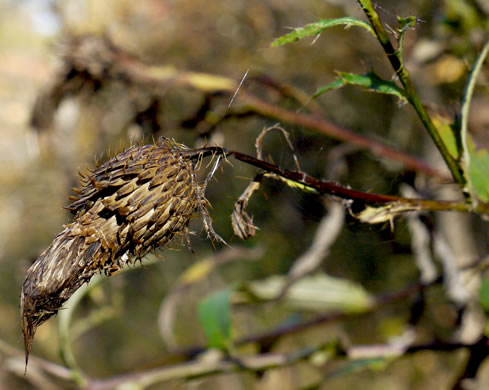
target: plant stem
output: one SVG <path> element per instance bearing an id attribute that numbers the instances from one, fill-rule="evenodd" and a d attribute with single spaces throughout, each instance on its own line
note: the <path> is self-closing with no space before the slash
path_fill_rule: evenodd
<path id="1" fill-rule="evenodd" d="M 471 204 L 463 202 L 444 201 L 436 200 L 428 200 L 370 193 L 356 190 L 345 187 L 333 182 L 320 180 L 301 172 L 287 170 L 270 163 L 236 151 L 229 151 L 219 147 L 210 146 L 199 149 L 193 149 L 180 153 L 185 153 L 189 155 L 193 158 L 205 157 L 215 154 L 228 156 L 232 156 L 238 160 L 266 171 L 280 177 L 308 187 L 316 191 L 320 194 L 332 196 L 343 199 L 361 202 L 365 204 L 374 205 L 385 205 L 392 204 L 403 205 L 417 210 L 444 211 L 473 212 L 480 214 L 489 214 L 489 206 L 484 204 L 480 204 L 474 209 Z"/>
<path id="2" fill-rule="evenodd" d="M 404 66 L 398 50 L 394 49 L 385 29 L 378 15 L 375 11 L 370 0 L 358 0 L 361 7 L 367 16 L 376 33 L 378 39 L 392 66 L 405 90 L 409 101 L 414 108 L 419 117 L 441 154 L 452 175 L 455 182 L 463 188 L 466 182 L 459 164 L 449 151 L 427 112 L 421 103 L 407 70 Z"/>

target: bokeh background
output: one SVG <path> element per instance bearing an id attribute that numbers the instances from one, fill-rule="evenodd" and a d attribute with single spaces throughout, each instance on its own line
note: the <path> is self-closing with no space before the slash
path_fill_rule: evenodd
<path id="1" fill-rule="evenodd" d="M 206 97 L 201 91 L 177 86 L 154 92 L 117 82 L 105 82 L 95 91 L 89 88 L 62 101 L 48 126 L 31 126 L 34 103 L 56 80 L 70 36 L 106 37 L 118 47 L 153 65 L 171 65 L 178 69 L 225 76 L 238 81 L 248 72 L 243 87 L 272 103 L 301 113 L 307 110 L 291 98 L 263 85 L 264 76 L 281 85 L 294 86 L 310 96 L 318 87 L 334 80 L 336 70 L 361 73 L 372 70 L 389 80 L 393 73 L 377 42 L 360 29 L 336 27 L 318 37 L 279 48 L 269 48 L 270 41 L 296 27 L 325 18 L 363 16 L 355 1 L 227 0 L 138 0 L 64 0 L 0 0 L 0 344 L 0 389 L 70 388 L 69 381 L 45 381 L 24 377 L 19 308 L 20 289 L 26 269 L 70 219 L 67 196 L 77 184 L 77 174 L 132 144 L 163 135 L 192 147 L 208 143 L 254 155 L 255 140 L 262 129 L 278 121 L 252 115 L 228 119 L 203 135 L 202 124 L 192 122 Z M 81 325 L 95 308 L 111 308 L 103 321 L 85 332 L 79 331 L 72 345 L 82 370 L 92 377 L 107 377 L 166 364 L 167 351 L 206 344 L 197 319 L 197 304 L 204 295 L 232 284 L 284 274 L 309 245 L 328 206 L 316 196 L 291 189 L 282 183 L 268 182 L 252 200 L 249 209 L 259 230 L 255 237 L 245 243 L 233 235 L 230 218 L 234 203 L 257 170 L 233 160 L 218 171 L 207 192 L 216 231 L 240 253 L 233 260 L 225 261 L 193 287 L 175 295 L 180 275 L 197 262 L 211 258 L 225 249 L 206 240 L 198 219 L 192 222 L 191 251 L 183 245 L 151 255 L 163 260 L 105 280 L 78 309 L 75 318 Z M 421 97 L 433 110 L 449 117 L 457 113 L 467 71 L 478 53 L 488 28 L 489 5 L 485 0 L 405 1 L 376 1 L 377 10 L 387 25 L 396 26 L 396 16 L 418 16 L 418 23 L 406 37 L 406 62 Z M 422 352 L 385 364 L 341 371 L 342 361 L 313 366 L 304 363 L 256 374 L 228 374 L 152 385 L 151 389 L 175 388 L 302 389 L 330 373 L 319 388 L 448 389 L 463 368 L 466 355 L 461 350 L 448 353 Z M 371 294 L 393 291 L 419 279 L 412 252 L 410 236 L 404 219 L 397 222 L 393 231 L 388 224 L 362 225 L 347 214 L 344 228 L 321 267 L 323 272 L 359 283 Z M 316 101 L 323 118 L 371 138 L 384 141 L 440 167 L 440 159 L 411 109 L 393 98 L 349 87 L 322 96 Z M 280 123 L 289 133 L 303 171 L 319 178 L 331 178 L 359 190 L 398 195 L 401 183 L 421 182 L 396 163 L 373 156 L 369 151 L 341 149 L 342 143 L 303 127 Z M 345 338 L 351 344 L 383 343 L 402 334 L 409 319 L 411 303 L 409 299 L 370 314 L 324 325 L 280 340 L 272 350 L 283 351 L 327 339 Z M 271 328 L 284 321 L 313 316 L 315 312 L 295 310 L 280 304 L 238 307 L 233 314 L 233 332 L 237 338 Z M 440 285 L 427 290 L 427 310 L 416 326 L 421 341 L 452 337 L 457 329 L 457 312 Z M 463 228 L 451 234 L 452 249 L 467 262 L 480 258 L 487 251 L 487 224 L 470 217 L 453 215 L 449 223 Z M 482 142 L 488 142 L 488 69 L 482 73 L 471 116 L 471 132 Z M 49 321 L 37 331 L 32 355 L 60 364 L 57 318 Z M 271 133 L 262 146 L 268 158 L 281 167 L 294 169 L 291 151 L 279 133 Z M 204 122 L 225 111 L 231 96 L 213 96 Z M 489 380 L 488 369 L 479 371 L 479 389 Z M 173 314 L 170 330 L 165 324 L 164 307 Z M 340 153 L 341 169 L 333 171 L 331 161 Z M 442 188 L 446 196 L 457 196 L 447 183 Z M 441 189 L 419 184 L 432 195 Z M 444 222 L 432 215 L 435 225 Z M 152 112 L 149 120 L 140 114 Z"/>

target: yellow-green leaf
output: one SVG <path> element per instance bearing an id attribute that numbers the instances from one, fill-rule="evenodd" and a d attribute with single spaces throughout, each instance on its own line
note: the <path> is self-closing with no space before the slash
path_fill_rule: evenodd
<path id="1" fill-rule="evenodd" d="M 179 280 L 180 284 L 185 285 L 189 285 L 200 281 L 207 277 L 215 268 L 216 262 L 212 260 L 208 259 L 197 262 L 190 267 L 180 276 Z"/>
<path id="2" fill-rule="evenodd" d="M 435 113 L 431 115 L 433 123 L 438 131 L 449 152 L 454 159 L 458 160 L 459 156 L 459 150 L 456 140 L 451 119 Z"/>

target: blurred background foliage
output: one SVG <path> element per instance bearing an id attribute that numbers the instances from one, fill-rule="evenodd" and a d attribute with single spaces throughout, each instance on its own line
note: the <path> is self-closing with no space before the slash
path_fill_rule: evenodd
<path id="1" fill-rule="evenodd" d="M 201 131 L 228 107 L 231 96 L 212 96 L 204 119 L 196 122 L 196 114 L 206 98 L 202 92 L 179 86 L 151 91 L 119 81 L 107 82 L 62 101 L 49 126 L 33 128 L 30 121 L 36 99 L 53 84 L 61 67 L 60 58 L 69 37 L 88 35 L 110 38 L 114 45 L 153 65 L 173 65 L 176 69 L 203 72 L 241 80 L 248 70 L 243 86 L 265 100 L 298 112 L 307 110 L 277 90 L 265 87 L 264 78 L 303 90 L 308 95 L 335 78 L 335 70 L 362 73 L 372 70 L 389 80 L 393 74 L 377 42 L 361 30 L 337 27 L 319 37 L 272 49 L 269 42 L 293 28 L 325 18 L 345 16 L 364 18 L 355 1 L 229 0 L 225 1 L 181 0 L 64 0 L 0 0 L 0 178 L 0 340 L 17 349 L 22 350 L 18 304 L 24 272 L 70 218 L 65 208 L 72 187 L 77 186 L 77 174 L 132 144 L 164 135 L 192 147 L 208 143 L 254 155 L 254 142 L 261 130 L 277 121 L 256 116 L 228 119 L 208 133 Z M 89 376 L 106 377 L 170 363 L 167 351 L 205 344 L 204 333 L 199 325 L 197 305 L 205 295 L 234 284 L 285 274 L 310 244 L 327 207 L 318 197 L 270 181 L 254 196 L 248 209 L 260 231 L 246 243 L 233 236 L 230 219 L 234 203 L 257 170 L 233 160 L 217 173 L 207 192 L 216 231 L 232 246 L 242 250 L 232 261 L 223 261 L 195 285 L 183 288 L 179 278 L 187 269 L 224 251 L 204 238 L 198 218 L 192 223 L 191 252 L 183 246 L 154 254 L 162 260 L 106 280 L 92 290 L 75 315 L 73 349 L 80 365 Z M 377 10 L 387 25 L 396 26 L 397 15 L 419 17 L 416 27 L 407 34 L 405 61 L 423 101 L 435 111 L 450 116 L 456 112 L 468 70 L 479 51 L 489 27 L 489 4 L 485 0 L 405 1 L 385 0 L 376 2 Z M 289 389 L 304 388 L 327 376 L 319 388 L 344 389 L 360 386 L 366 389 L 448 389 L 463 368 L 464 351 L 445 353 L 425 351 L 385 364 L 355 367 L 335 361 L 317 365 L 301 363 L 256 374 L 226 374 L 154 385 L 152 389 L 173 387 L 207 389 L 226 388 Z M 412 251 L 410 235 L 404 219 L 397 221 L 393 232 L 388 225 L 361 225 L 347 214 L 344 228 L 321 267 L 326 273 L 361 284 L 371 295 L 397 290 L 419 279 Z M 324 119 L 375 139 L 383 140 L 442 168 L 439 157 L 411 109 L 393 98 L 348 87 L 321 96 L 317 101 Z M 341 150 L 342 143 L 303 127 L 281 123 L 290 134 L 302 169 L 313 177 L 333 179 L 359 190 L 398 195 L 402 184 L 422 181 L 396 163 L 373 156 L 368 150 Z M 352 344 L 385 343 L 403 334 L 408 325 L 413 300 L 408 299 L 369 314 L 348 318 L 279 339 L 271 348 L 278 353 L 341 338 Z M 238 338 L 272 328 L 284 321 L 296 321 L 314 316 L 315 310 L 299 310 L 279 302 L 274 304 L 238 305 L 233 311 L 233 337 Z M 426 291 L 427 310 L 416 326 L 418 341 L 450 338 L 457 329 L 457 310 L 438 285 Z M 451 242 L 468 263 L 487 252 L 487 223 L 456 215 L 467 230 Z M 488 69 L 486 64 L 472 107 L 470 128 L 475 138 L 487 146 L 489 142 Z M 15 375 L 23 372 L 22 359 L 0 352 L 0 388 L 42 388 L 48 384 Z M 60 364 L 57 321 L 52 319 L 37 331 L 33 354 Z M 278 132 L 266 137 L 263 149 L 267 157 L 283 168 L 294 169 L 291 151 Z M 110 308 L 106 320 L 84 332 L 76 328 L 95 311 Z M 479 388 L 489 381 L 487 363 L 479 373 Z M 256 352 L 256 345 L 243 346 L 242 353 Z M 426 185 L 425 190 L 436 194 L 441 189 Z M 168 327 L 168 312 L 173 316 L 170 331 Z M 450 194 L 451 185 L 443 184 L 443 190 Z M 331 170 L 339 160 L 340 169 Z"/>

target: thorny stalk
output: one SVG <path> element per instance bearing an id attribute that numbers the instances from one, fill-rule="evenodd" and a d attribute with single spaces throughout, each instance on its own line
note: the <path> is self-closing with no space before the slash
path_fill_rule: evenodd
<path id="1" fill-rule="evenodd" d="M 416 210 L 443 211 L 474 212 L 482 214 L 489 214 L 489 206 L 480 203 L 474 211 L 471 205 L 463 202 L 432 200 L 428 200 L 388 195 L 369 193 L 348 188 L 331 181 L 324 181 L 317 179 L 302 172 L 286 170 L 266 161 L 255 158 L 249 155 L 234 151 L 230 151 L 220 147 L 211 146 L 189 151 L 192 155 L 199 156 L 206 156 L 219 153 L 227 157 L 231 156 L 242 162 L 258 167 L 264 171 L 306 187 L 313 190 L 322 195 L 328 195 L 348 201 L 356 201 L 365 204 L 383 205 L 390 204 L 402 204 Z"/>

